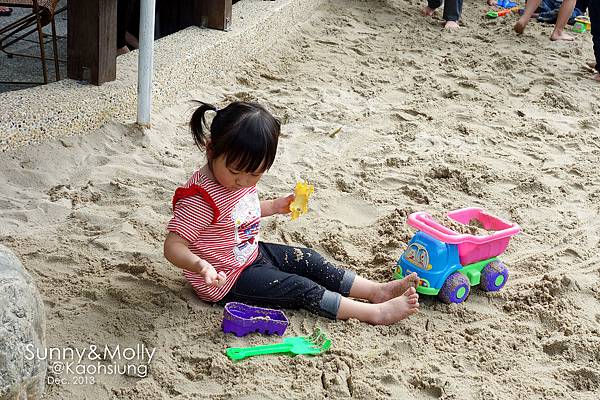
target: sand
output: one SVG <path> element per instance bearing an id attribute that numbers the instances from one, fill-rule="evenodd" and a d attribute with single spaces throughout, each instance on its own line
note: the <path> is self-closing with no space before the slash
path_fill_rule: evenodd
<path id="1" fill-rule="evenodd" d="M 600 395 L 600 270 L 599 266 L 600 158 L 600 88 L 581 65 L 592 57 L 590 35 L 578 35 L 574 44 L 549 42 L 551 27 L 534 24 L 519 38 L 510 31 L 514 16 L 485 21 L 483 1 L 465 0 L 464 27 L 457 33 L 442 32 L 439 19 L 421 18 L 419 1 L 391 0 L 386 2 L 333 0 L 259 57 L 245 60 L 212 82 L 201 82 L 177 103 L 156 113 L 153 129 L 143 132 L 130 125 L 111 123 L 93 132 L 1 154 L 0 241 L 18 254 L 40 288 L 48 313 L 48 346 L 83 348 L 91 344 L 133 346 L 140 344 L 157 349 L 147 377 L 101 374 L 89 385 L 48 385 L 47 399 L 171 399 L 214 398 L 277 399 L 290 398 L 597 399 Z M 199 302 L 181 274 L 161 256 L 172 193 L 204 161 L 185 128 L 193 97 L 224 105 L 231 100 L 256 100 L 268 106 L 285 124 L 276 163 L 258 185 L 263 198 L 290 192 L 299 178 L 315 184 L 309 213 L 294 221 L 281 215 L 262 221 L 263 240 L 313 247 L 338 263 L 379 282 L 391 279 L 391 270 L 414 231 L 405 223 L 409 212 L 421 210 L 437 215 L 466 206 L 478 206 L 522 226 L 523 233 L 513 239 L 502 258 L 512 273 L 505 289 L 489 294 L 476 288 L 462 305 L 446 305 L 433 298 L 422 297 L 420 314 L 390 327 L 375 327 L 353 320 L 338 323 L 301 311 L 286 311 L 291 323 L 286 335 L 304 335 L 319 325 L 334 342 L 331 351 L 315 358 L 272 356 L 231 363 L 224 354 L 225 347 L 271 343 L 278 338 L 255 335 L 240 339 L 219 331 L 223 308 Z"/>

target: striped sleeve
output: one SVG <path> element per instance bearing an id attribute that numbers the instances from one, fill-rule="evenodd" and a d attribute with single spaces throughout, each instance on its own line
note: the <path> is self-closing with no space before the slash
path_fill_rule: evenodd
<path id="1" fill-rule="evenodd" d="M 192 196 L 180 199 L 176 204 L 174 208 L 174 215 L 167 225 L 167 230 L 177 234 L 189 242 L 195 242 L 202 230 L 209 226 L 212 221 L 214 212 L 209 204 L 199 195 Z"/>

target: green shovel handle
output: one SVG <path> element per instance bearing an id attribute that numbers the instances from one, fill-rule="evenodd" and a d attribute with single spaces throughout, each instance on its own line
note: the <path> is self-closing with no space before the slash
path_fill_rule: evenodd
<path id="1" fill-rule="evenodd" d="M 259 355 L 273 354 L 280 353 L 290 352 L 292 347 L 290 344 L 284 343 L 279 344 L 267 345 L 251 347 L 241 348 L 243 347 L 236 347 L 228 348 L 226 351 L 227 356 L 233 360 L 240 360 L 244 358 Z"/>

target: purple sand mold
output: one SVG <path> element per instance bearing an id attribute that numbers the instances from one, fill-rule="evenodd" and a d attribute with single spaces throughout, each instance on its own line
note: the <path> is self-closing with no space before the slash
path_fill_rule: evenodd
<path id="1" fill-rule="evenodd" d="M 266 334 L 271 334 L 275 333 L 282 336 L 287 328 L 289 321 L 283 312 L 279 310 L 250 306 L 242 303 L 234 302 L 230 302 L 225 305 L 222 327 L 224 333 L 233 333 L 237 336 L 244 336 L 252 332 L 258 332 Z"/>

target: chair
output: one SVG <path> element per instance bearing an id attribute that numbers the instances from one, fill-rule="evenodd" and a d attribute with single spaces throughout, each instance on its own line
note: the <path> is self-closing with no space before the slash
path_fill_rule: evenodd
<path id="1" fill-rule="evenodd" d="M 55 21 L 55 9 L 59 0 L 0 0 L 0 6 L 5 6 L 32 9 L 30 13 L 4 27 L 0 27 L 0 50 L 11 57 L 15 55 L 20 56 L 40 59 L 43 70 L 44 84 L 48 83 L 48 75 L 46 61 L 44 35 L 42 28 L 50 23 L 52 30 L 52 37 L 56 80 L 60 80 L 59 61 L 57 47 L 57 39 Z M 25 54 L 13 53 L 5 50 L 6 48 L 25 38 L 37 30 L 40 49 L 40 57 Z M 2 82 L 0 83 L 19 84 L 31 84 L 36 82 Z"/>

